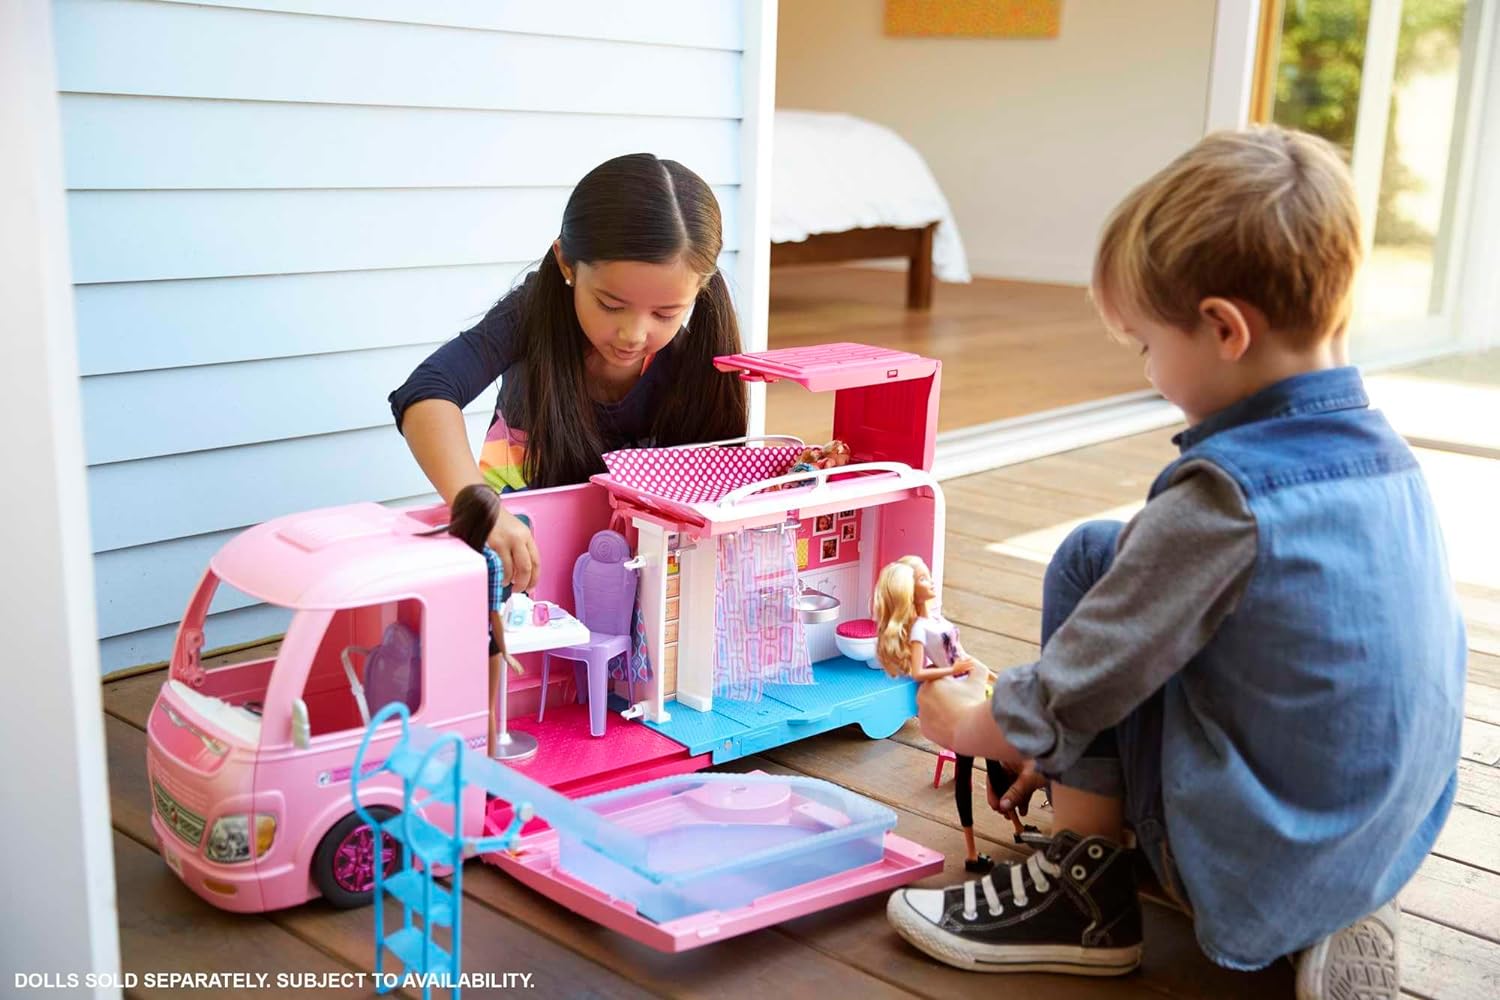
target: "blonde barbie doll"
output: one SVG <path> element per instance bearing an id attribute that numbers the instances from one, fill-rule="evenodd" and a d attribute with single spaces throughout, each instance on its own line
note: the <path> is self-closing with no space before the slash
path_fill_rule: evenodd
<path id="1" fill-rule="evenodd" d="M 935 607 L 937 595 L 930 571 L 920 558 L 908 555 L 885 566 L 878 577 L 873 604 L 877 635 L 876 658 L 892 677 L 907 676 L 918 682 L 928 682 L 987 668 L 962 650 L 957 627 L 942 617 Z M 973 833 L 972 776 L 974 757 L 956 756 L 954 797 L 965 841 L 967 872 L 987 872 L 994 866 L 990 857 L 978 854 Z M 1018 777 L 997 761 L 985 761 L 990 787 L 998 796 L 1010 788 Z M 1018 836 L 1024 830 L 1020 820 L 1012 815 Z"/>

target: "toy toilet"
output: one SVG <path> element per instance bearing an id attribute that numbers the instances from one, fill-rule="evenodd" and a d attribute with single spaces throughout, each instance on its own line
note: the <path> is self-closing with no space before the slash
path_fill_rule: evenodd
<path id="1" fill-rule="evenodd" d="M 840 653 L 848 658 L 862 662 L 873 669 L 881 669 L 875 654 L 876 644 L 876 630 L 874 620 L 866 618 L 847 621 L 840 624 L 835 631 L 835 643 Z"/>

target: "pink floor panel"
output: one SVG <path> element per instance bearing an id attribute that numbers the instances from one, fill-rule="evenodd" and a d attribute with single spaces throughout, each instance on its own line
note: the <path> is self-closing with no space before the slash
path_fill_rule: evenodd
<path id="1" fill-rule="evenodd" d="M 522 775 L 575 798 L 674 774 L 698 771 L 710 765 L 710 754 L 691 755 L 683 745 L 638 722 L 623 720 L 611 712 L 604 737 L 590 736 L 587 706 L 570 703 L 548 705 L 545 721 L 538 724 L 534 715 L 511 719 L 509 729 L 534 735 L 538 742 L 538 753 L 532 759 L 509 765 Z M 487 828 L 498 832 L 510 821 L 510 804 L 494 799 L 487 810 Z M 524 828 L 525 834 L 547 829 L 544 823 L 535 819 Z"/>

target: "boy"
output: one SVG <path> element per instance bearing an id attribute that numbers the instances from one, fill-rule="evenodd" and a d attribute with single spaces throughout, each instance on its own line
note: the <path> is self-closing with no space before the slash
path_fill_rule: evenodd
<path id="1" fill-rule="evenodd" d="M 1298 997 L 1397 996 L 1395 895 L 1427 855 L 1454 799 L 1466 655 L 1464 634 L 1432 505 L 1412 452 L 1368 403 L 1357 370 L 1338 366 L 1362 242 L 1348 170 L 1330 145 L 1305 134 L 1267 128 L 1211 135 L 1128 196 L 1105 226 L 1091 291 L 1107 326 L 1141 348 L 1152 385 L 1185 412 L 1189 427 L 1175 439 L 1182 453 L 1155 481 L 1144 509 L 1127 525 L 1091 521 L 1073 533 L 1053 558 L 1045 583 L 1041 660 L 1000 674 L 990 704 L 983 699 L 984 673 L 923 685 L 919 700 L 923 732 L 957 753 L 1023 763 L 1052 780 L 1055 836 L 1026 862 L 947 890 L 901 890 L 889 899 L 888 916 L 901 936 L 942 962 L 983 971 L 1048 970 L 1100 975 L 1125 973 L 1141 959 L 1140 910 L 1123 834 L 1128 826 L 1164 888 L 1192 909 L 1199 945 L 1218 964 L 1251 970 L 1300 951 Z M 999 806 L 1009 809 L 1031 791 L 1022 781 Z"/>

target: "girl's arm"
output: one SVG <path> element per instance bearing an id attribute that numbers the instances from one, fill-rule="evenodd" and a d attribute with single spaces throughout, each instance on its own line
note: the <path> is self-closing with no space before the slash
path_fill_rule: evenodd
<path id="1" fill-rule="evenodd" d="M 405 411 L 402 429 L 410 449 L 426 476 L 447 503 L 465 486 L 485 482 L 467 443 L 467 434 L 461 411 L 455 404 L 443 399 L 426 399 L 413 404 Z M 539 579 L 539 559 L 533 535 L 527 527 L 502 507 L 487 542 L 501 558 L 506 571 L 506 580 L 516 591 L 529 591 Z"/>
<path id="2" fill-rule="evenodd" d="M 424 473 L 445 502 L 451 504 L 454 497 L 465 486 L 485 482 L 469 447 L 465 423 L 459 406 L 447 399 L 431 398 L 413 403 L 405 410 L 401 429 L 410 450 Z"/>

